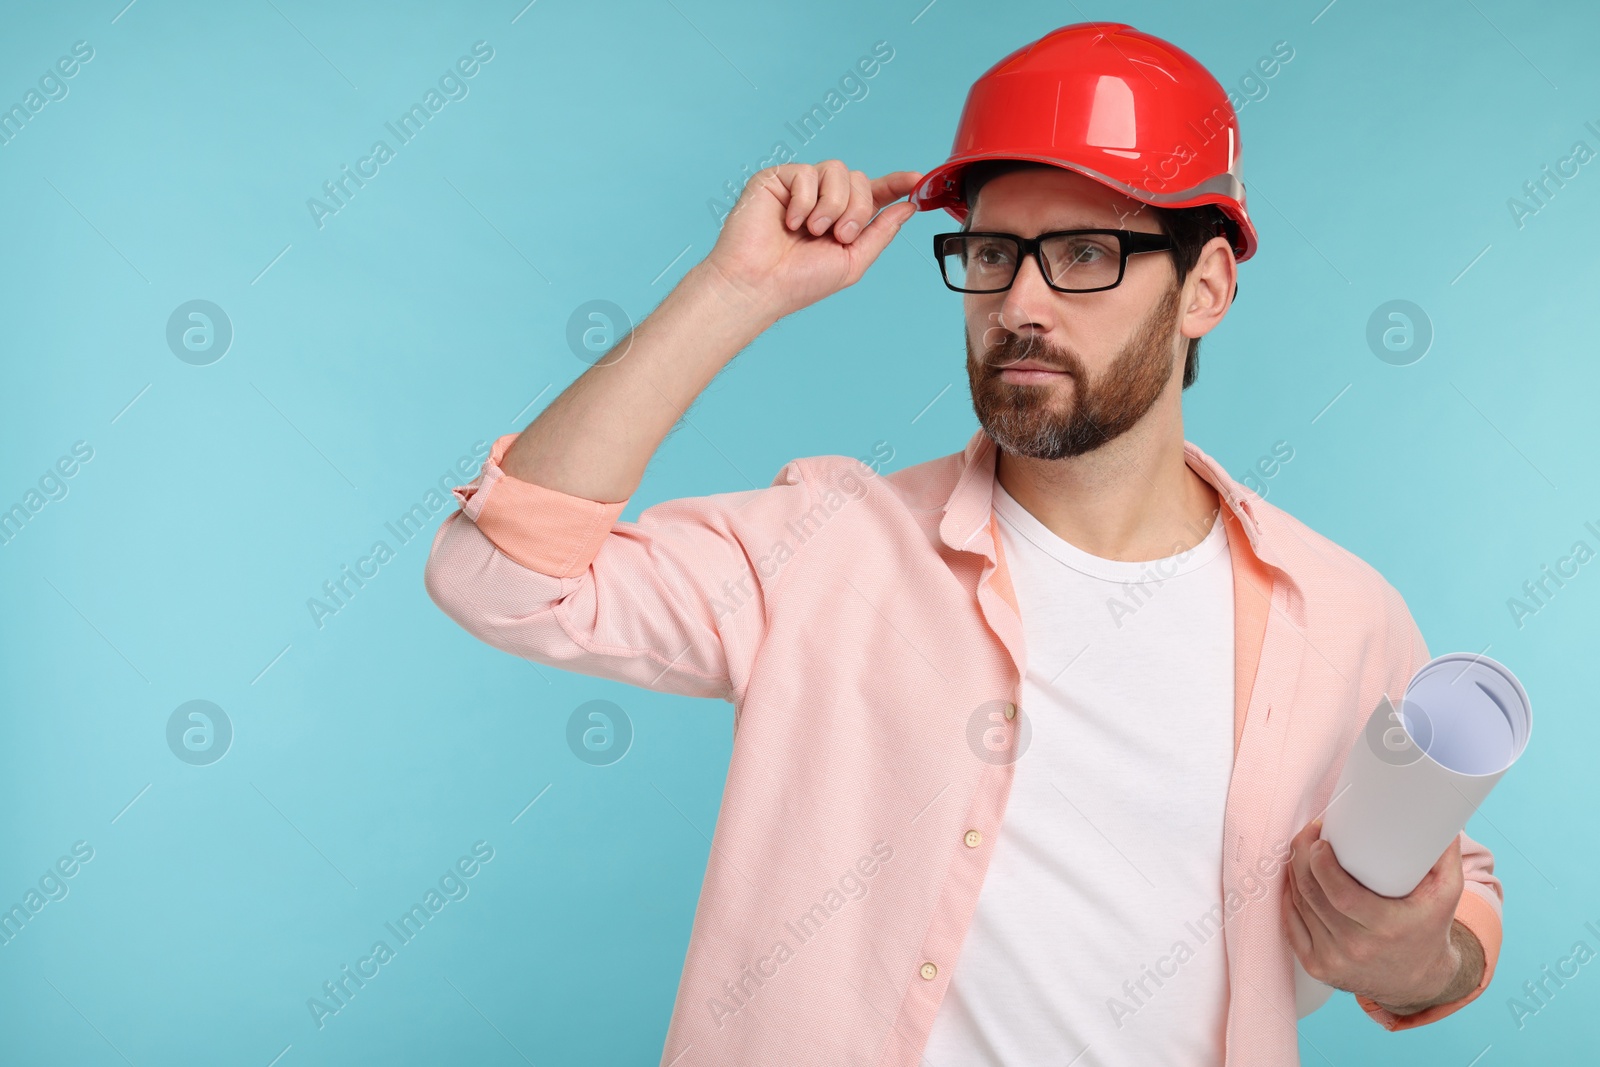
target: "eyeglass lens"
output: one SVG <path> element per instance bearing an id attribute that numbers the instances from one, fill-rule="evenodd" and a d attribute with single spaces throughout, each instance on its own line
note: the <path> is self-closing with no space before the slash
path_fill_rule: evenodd
<path id="1" fill-rule="evenodd" d="M 1121 263 L 1120 240 L 1113 234 L 1081 234 L 1047 238 L 1041 245 L 1041 252 L 1047 268 L 1046 275 L 1055 286 L 1070 290 L 1096 289 L 1111 285 L 1117 281 Z M 1012 284 L 1021 250 L 1013 238 L 978 235 L 963 235 L 945 239 L 942 250 L 941 265 L 949 282 L 960 289 L 991 292 L 1003 290 Z"/>

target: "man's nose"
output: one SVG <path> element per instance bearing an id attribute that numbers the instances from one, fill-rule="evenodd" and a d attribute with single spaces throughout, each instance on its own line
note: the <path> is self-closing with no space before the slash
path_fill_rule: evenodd
<path id="1" fill-rule="evenodd" d="M 1006 328 L 1015 333 L 1024 333 L 1026 327 L 1033 327 L 1042 332 L 1047 331 L 1053 326 L 1053 313 L 1056 291 L 1050 288 L 1040 270 L 1036 256 L 1026 256 L 1022 262 L 1001 307 L 1002 321 Z"/>

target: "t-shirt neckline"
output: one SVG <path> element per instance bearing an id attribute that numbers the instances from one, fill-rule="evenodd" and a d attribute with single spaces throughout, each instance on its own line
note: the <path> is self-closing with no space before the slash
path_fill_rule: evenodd
<path id="1" fill-rule="evenodd" d="M 1191 548 L 1155 560 L 1139 561 L 1111 560 L 1088 553 L 1058 536 L 1011 496 L 996 478 L 994 482 L 993 506 L 996 513 L 1015 533 L 1060 563 L 1081 573 L 1117 583 L 1159 582 L 1195 570 L 1216 558 L 1226 546 L 1226 533 L 1220 506 L 1205 537 Z"/>

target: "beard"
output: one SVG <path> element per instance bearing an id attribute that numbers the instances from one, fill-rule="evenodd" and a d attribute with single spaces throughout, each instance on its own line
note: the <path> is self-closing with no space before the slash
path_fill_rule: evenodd
<path id="1" fill-rule="evenodd" d="M 967 369 L 975 413 L 988 435 L 1006 452 L 1037 459 L 1059 459 L 1089 452 L 1119 437 L 1139 422 L 1160 396 L 1172 376 L 1175 355 L 1171 341 L 1178 316 L 1179 286 L 1173 285 L 1143 321 L 1106 371 L 1093 381 L 1077 355 L 1043 341 L 1035 335 L 1023 336 L 1010 331 L 979 360 L 973 350 L 970 331 L 966 333 Z M 1070 374 L 1073 395 L 1063 410 L 1053 396 L 1068 386 L 1062 379 L 1042 384 L 1006 382 L 999 372 L 1022 359 L 1033 359 Z"/>

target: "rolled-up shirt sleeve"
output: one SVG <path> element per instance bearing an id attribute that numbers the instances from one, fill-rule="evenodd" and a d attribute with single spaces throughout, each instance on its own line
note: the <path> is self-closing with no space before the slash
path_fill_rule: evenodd
<path id="1" fill-rule="evenodd" d="M 452 490 L 465 514 L 501 551 L 526 568 L 555 577 L 576 577 L 583 574 L 629 501 L 601 502 L 579 497 L 506 475 L 500 465 L 505 453 L 518 434 L 506 434 L 497 439 L 478 477 L 467 485 Z"/>
<path id="2" fill-rule="evenodd" d="M 516 434 L 498 438 L 476 479 L 452 490 L 461 505 L 437 530 L 424 574 L 430 599 L 468 632 L 498 649 L 550 666 L 666 692 L 739 701 L 765 627 L 767 595 L 780 574 L 765 577 L 754 563 L 789 516 L 804 512 L 808 492 L 796 461 L 786 465 L 769 488 L 664 501 L 644 510 L 634 523 L 619 518 L 628 501 L 595 501 L 511 477 L 499 465 Z"/>

